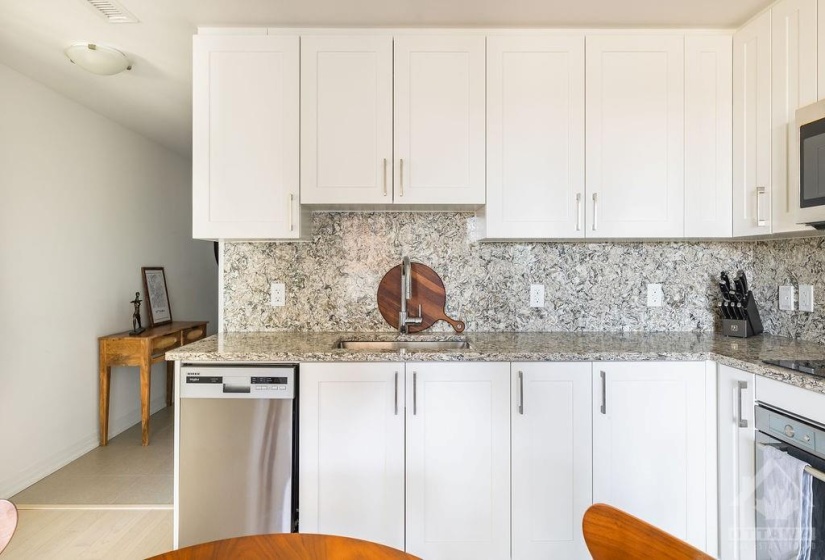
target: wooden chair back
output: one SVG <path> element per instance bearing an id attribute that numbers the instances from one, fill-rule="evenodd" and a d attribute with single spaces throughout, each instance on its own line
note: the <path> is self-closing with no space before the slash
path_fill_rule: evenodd
<path id="1" fill-rule="evenodd" d="M 6 548 L 12 537 L 16 529 L 18 522 L 18 513 L 14 504 L 8 500 L 0 499 L 0 554 Z"/>
<path id="2" fill-rule="evenodd" d="M 254 560 L 266 558 L 281 560 L 422 560 L 416 557 L 386 546 L 366 541 L 343 537 L 313 534 L 274 534 L 239 537 L 190 546 L 153 557 L 149 560 Z"/>
<path id="3" fill-rule="evenodd" d="M 586 544 L 594 560 L 714 560 L 711 556 L 666 532 L 617 508 L 604 504 L 595 504 L 586 511 L 583 520 L 583 531 Z"/>

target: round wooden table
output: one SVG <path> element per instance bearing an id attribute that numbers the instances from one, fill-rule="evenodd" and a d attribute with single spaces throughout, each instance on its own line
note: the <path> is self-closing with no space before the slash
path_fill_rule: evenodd
<path id="1" fill-rule="evenodd" d="M 375 543 L 343 537 L 313 534 L 274 534 L 239 537 L 190 546 L 153 557 L 148 560 L 290 560 L 421 560 L 421 559 L 398 550 Z"/>

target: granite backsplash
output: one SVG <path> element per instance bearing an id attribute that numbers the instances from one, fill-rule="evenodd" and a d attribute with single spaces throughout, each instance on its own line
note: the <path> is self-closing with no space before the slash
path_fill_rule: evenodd
<path id="1" fill-rule="evenodd" d="M 471 213 L 387 213 L 333 212 L 312 214 L 315 235 L 309 243 L 225 243 L 223 257 L 223 326 L 225 331 L 391 331 L 377 310 L 376 291 L 381 277 L 405 255 L 434 269 L 443 278 L 447 292 L 447 314 L 465 320 L 468 331 L 711 331 L 715 329 L 718 271 L 745 269 L 755 291 L 766 332 L 825 342 L 825 319 L 821 313 L 780 312 L 777 308 L 777 286 L 781 283 L 814 283 L 815 293 L 825 295 L 822 274 L 825 263 L 824 238 L 762 241 L 686 242 L 544 242 L 478 243 L 475 239 L 475 219 Z M 664 307 L 646 307 L 646 284 L 662 283 L 665 297 Z M 270 282 L 285 283 L 288 305 L 274 308 L 269 303 Z M 542 283 L 545 287 L 545 308 L 529 308 L 529 284 Z M 437 323 L 432 330 L 449 331 L 447 323 Z"/>

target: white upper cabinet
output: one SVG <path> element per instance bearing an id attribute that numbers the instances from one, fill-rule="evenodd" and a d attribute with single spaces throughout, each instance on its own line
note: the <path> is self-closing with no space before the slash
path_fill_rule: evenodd
<path id="1" fill-rule="evenodd" d="M 735 33 L 733 41 L 733 133 L 733 236 L 763 235 L 771 233 L 771 13 L 767 11 Z"/>
<path id="2" fill-rule="evenodd" d="M 591 36 L 587 38 L 586 148 L 588 237 L 681 237 L 684 233 L 684 37 L 665 35 Z"/>
<path id="3" fill-rule="evenodd" d="M 575 238 L 584 236 L 584 36 L 572 34 L 552 35 L 490 36 L 487 40 L 487 199 L 485 208 L 481 213 L 487 238 Z"/>
<path id="4" fill-rule="evenodd" d="M 483 204 L 485 200 L 485 37 L 481 35 L 407 35 L 395 37 L 395 127 L 394 132 L 395 168 L 395 202 L 403 204 Z"/>
<path id="5" fill-rule="evenodd" d="M 796 224 L 796 214 L 799 202 L 799 144 L 798 131 L 795 115 L 796 109 L 817 101 L 817 0 L 783 0 L 773 6 L 771 10 L 772 136 L 772 233 L 807 230 L 812 228 Z"/>
<path id="6" fill-rule="evenodd" d="M 825 0 L 818 0 L 817 5 L 817 26 L 818 34 L 817 47 L 818 89 L 817 99 L 821 99 L 825 98 Z"/>
<path id="7" fill-rule="evenodd" d="M 685 237 L 732 237 L 732 43 L 730 35 L 697 36 L 688 34 L 685 38 Z"/>
<path id="8" fill-rule="evenodd" d="M 299 38 L 295 36 L 235 36 L 199 35 L 194 38 L 193 63 L 193 237 L 209 239 L 296 239 L 301 234 L 299 204 Z"/>
<path id="9" fill-rule="evenodd" d="M 301 44 L 301 204 L 331 203 L 380 204 L 392 202 L 392 181 L 393 151 L 392 142 L 393 40 L 391 36 L 303 36 Z"/>

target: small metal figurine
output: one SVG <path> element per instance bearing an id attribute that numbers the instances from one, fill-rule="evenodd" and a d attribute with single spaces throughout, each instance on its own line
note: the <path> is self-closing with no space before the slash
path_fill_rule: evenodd
<path id="1" fill-rule="evenodd" d="M 128 333 L 132 336 L 136 336 L 147 330 L 141 326 L 140 306 L 142 302 L 140 298 L 140 293 L 136 291 L 135 299 L 130 302 L 134 305 L 133 322 L 133 330 Z"/>

